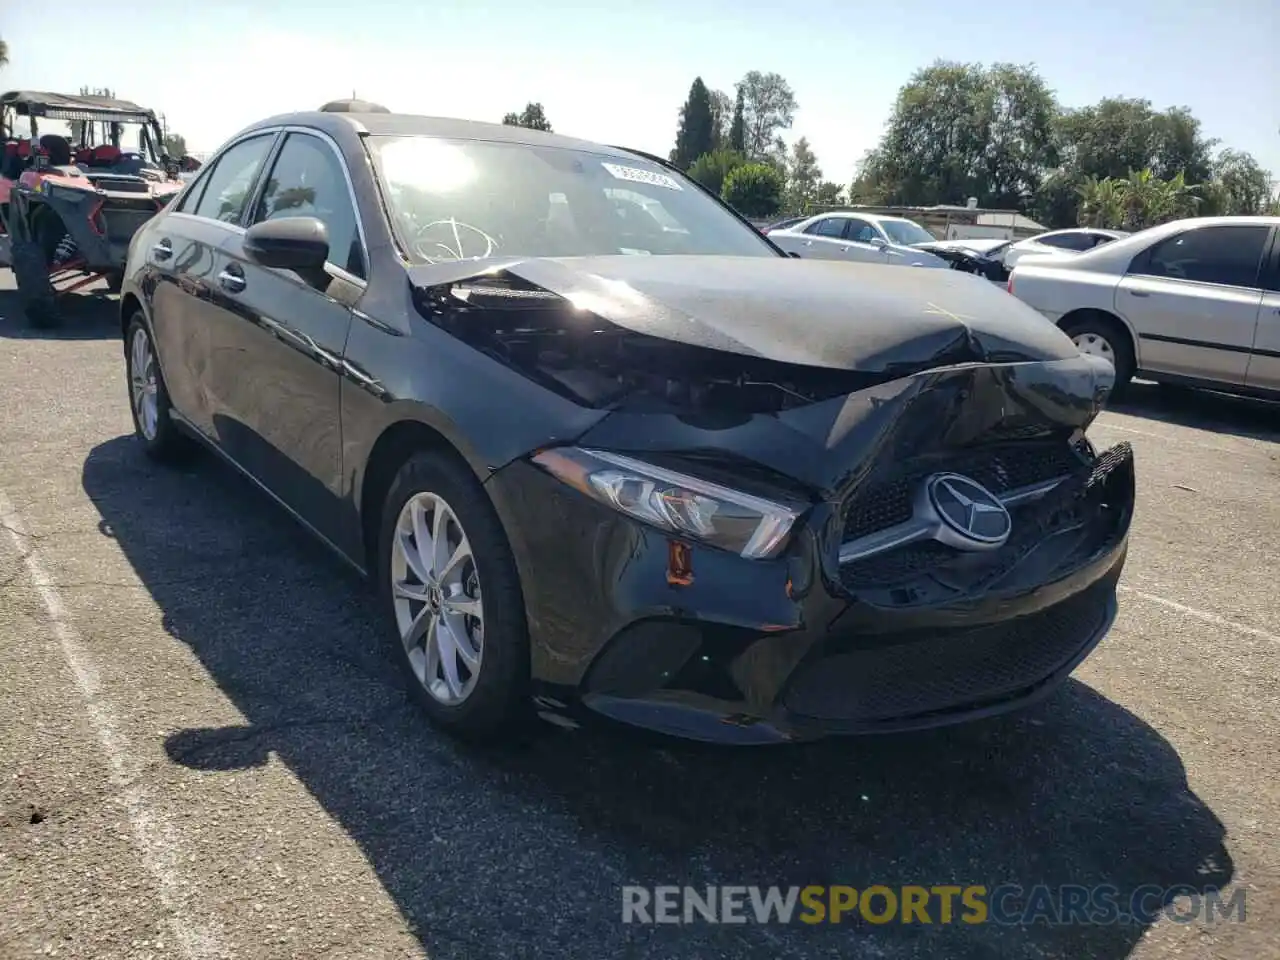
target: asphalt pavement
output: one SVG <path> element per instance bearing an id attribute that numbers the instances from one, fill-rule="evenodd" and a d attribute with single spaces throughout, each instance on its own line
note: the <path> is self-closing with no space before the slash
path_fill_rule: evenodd
<path id="1" fill-rule="evenodd" d="M 1263 958 L 1280 956 L 1280 497 L 1280 416 L 1274 406 L 1142 385 L 1091 431 L 1096 444 L 1132 441 L 1138 460 L 1139 503 L 1118 620 L 1112 634 L 1060 692 L 1028 712 L 947 731 L 762 750 L 709 749 L 604 731 L 550 732 L 524 747 L 494 752 L 463 748 L 427 727 L 402 689 L 363 585 L 248 484 L 206 455 L 180 470 L 152 466 L 132 438 L 113 301 L 83 296 L 59 335 L 23 329 L 12 294 L 0 292 L 0 952 L 0 956 L 204 960 L 208 958 L 740 958 Z M 1094 924 L 623 925 L 622 885 L 937 884 L 1112 885 L 1123 894 L 1184 884 L 1245 890 L 1245 920 Z"/>

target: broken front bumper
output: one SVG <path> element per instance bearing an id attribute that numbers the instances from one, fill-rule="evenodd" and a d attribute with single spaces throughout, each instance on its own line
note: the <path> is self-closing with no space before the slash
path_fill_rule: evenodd
<path id="1" fill-rule="evenodd" d="M 881 557 L 879 578 L 843 568 L 838 554 L 849 505 L 820 505 L 812 511 L 784 557 L 771 561 L 750 560 L 697 545 L 680 555 L 691 561 L 691 577 L 671 577 L 673 550 L 668 537 L 602 506 L 522 461 L 494 474 L 487 485 L 511 539 L 524 589 L 536 692 L 543 707 L 574 714 L 582 708 L 624 722 L 696 739 L 752 743 L 921 728 L 992 715 L 1029 704 L 1060 684 L 1106 634 L 1116 613 L 1115 590 L 1125 559 L 1134 499 L 1133 451 L 1124 443 L 1091 463 L 1082 463 L 1046 494 L 1013 510 L 1015 531 L 1003 548 L 980 555 L 931 554 L 895 568 L 892 552 Z"/>

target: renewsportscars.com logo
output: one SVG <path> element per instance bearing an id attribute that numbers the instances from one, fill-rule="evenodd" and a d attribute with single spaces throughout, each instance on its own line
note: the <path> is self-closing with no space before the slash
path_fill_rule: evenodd
<path id="1" fill-rule="evenodd" d="M 626 886 L 622 887 L 622 921 L 630 924 L 753 923 L 762 924 L 831 924 L 861 922 L 877 924 L 989 924 L 1020 926 L 1042 923 L 1060 925 L 1152 924 L 1162 918 L 1177 923 L 1246 921 L 1245 889 L 1237 887 L 1229 896 L 1216 888 L 1141 886 L 1127 893 L 1112 885 L 1087 886 L 945 885 L 886 886 L 717 886 Z"/>

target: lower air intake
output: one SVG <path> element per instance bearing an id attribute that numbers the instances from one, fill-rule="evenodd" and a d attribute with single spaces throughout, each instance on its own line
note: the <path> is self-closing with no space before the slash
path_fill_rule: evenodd
<path id="1" fill-rule="evenodd" d="M 829 655 L 808 662 L 797 669 L 784 695 L 783 704 L 791 713 L 815 719 L 873 724 L 973 708 L 1030 691 L 1075 659 L 1104 626 L 1108 617 L 1113 588 L 1106 582 L 1035 614 L 978 629 L 934 631 L 921 638 L 868 637 L 880 646 Z"/>

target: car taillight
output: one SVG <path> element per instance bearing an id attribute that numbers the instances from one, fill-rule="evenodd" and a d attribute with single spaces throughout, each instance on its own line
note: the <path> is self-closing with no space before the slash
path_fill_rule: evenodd
<path id="1" fill-rule="evenodd" d="M 1014 280 L 1011 274 L 1008 280 L 1006 289 L 1008 294 L 1013 294 L 1014 288 Z"/>

